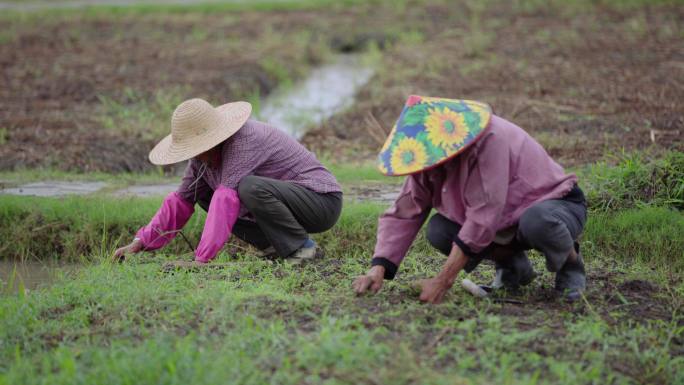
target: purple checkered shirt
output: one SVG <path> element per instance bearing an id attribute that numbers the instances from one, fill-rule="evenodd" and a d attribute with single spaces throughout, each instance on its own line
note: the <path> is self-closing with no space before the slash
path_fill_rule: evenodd
<path id="1" fill-rule="evenodd" d="M 341 188 L 336 179 L 316 158 L 314 154 L 309 151 L 289 135 L 270 125 L 249 119 L 237 132 L 222 144 L 222 159 L 220 169 L 204 168 L 200 162 L 194 159 L 190 160 L 181 184 L 177 191 L 180 197 L 195 204 L 200 197 L 206 196 L 221 186 L 236 190 L 240 181 L 246 176 L 253 175 L 293 182 L 319 193 L 342 192 Z M 247 214 L 241 210 L 241 216 Z"/>

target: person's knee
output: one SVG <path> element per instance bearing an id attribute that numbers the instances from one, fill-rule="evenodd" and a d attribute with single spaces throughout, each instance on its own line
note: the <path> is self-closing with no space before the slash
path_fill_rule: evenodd
<path id="1" fill-rule="evenodd" d="M 547 269 L 553 272 L 558 271 L 564 263 L 573 246 L 573 240 L 566 224 L 542 206 L 534 206 L 525 212 L 519 221 L 518 237 L 520 241 L 530 247 L 541 251 L 545 256 Z"/>
<path id="2" fill-rule="evenodd" d="M 238 183 L 238 195 L 242 204 L 251 210 L 260 207 L 263 200 L 263 196 L 266 191 L 264 188 L 264 182 L 261 177 L 249 175 L 251 176 L 246 176 Z"/>
<path id="3" fill-rule="evenodd" d="M 437 214 L 432 216 L 428 223 L 426 236 L 427 236 L 428 241 L 431 245 L 445 254 L 449 254 L 453 240 L 453 234 L 449 235 L 447 219 L 440 215 Z"/>
<path id="4" fill-rule="evenodd" d="M 549 238 L 556 231 L 559 224 L 557 220 L 546 210 L 541 206 L 533 206 L 525 211 L 521 217 L 518 224 L 518 231 L 519 235 L 528 246 L 537 248 L 544 240 Z"/>

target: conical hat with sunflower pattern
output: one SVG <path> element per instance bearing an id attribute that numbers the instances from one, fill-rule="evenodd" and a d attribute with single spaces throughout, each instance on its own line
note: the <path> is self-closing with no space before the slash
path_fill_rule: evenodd
<path id="1" fill-rule="evenodd" d="M 393 176 L 406 175 L 426 170 L 441 164 L 459 154 L 478 138 L 484 131 L 489 123 L 492 114 L 491 109 L 487 104 L 475 101 L 427 97 L 412 95 L 408 99 L 406 104 L 397 122 L 390 133 L 379 155 L 379 169 L 384 175 Z"/>

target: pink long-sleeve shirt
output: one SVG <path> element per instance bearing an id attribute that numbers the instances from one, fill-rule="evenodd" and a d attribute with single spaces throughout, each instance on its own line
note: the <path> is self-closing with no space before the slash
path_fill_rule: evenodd
<path id="1" fill-rule="evenodd" d="M 319 193 L 341 192 L 341 188 L 332 174 L 317 160 L 315 156 L 289 135 L 267 124 L 249 119 L 235 134 L 221 144 L 221 166 L 215 169 L 202 166 L 201 162 L 191 158 L 182 181 L 177 191 L 168 195 L 149 224 L 140 229 L 136 235 L 142 242 L 146 250 L 158 249 L 169 243 L 187 222 L 194 212 L 194 204 L 201 200 L 211 199 L 205 224 L 200 242 L 195 252 L 195 260 L 199 262 L 207 262 L 214 258 L 228 239 L 238 218 L 250 219 L 248 211 L 240 205 L 237 189 L 240 181 L 246 176 L 253 175 L 294 182 Z"/>
<path id="2" fill-rule="evenodd" d="M 461 154 L 449 161 L 432 169 L 408 176 L 396 201 L 379 219 L 373 263 L 385 265 L 390 261 L 393 272 L 385 276 L 392 278 L 430 212 L 433 208 L 450 220 L 462 225 L 461 229 L 454 239 L 467 255 L 475 255 L 492 243 L 497 232 L 516 224 L 524 211 L 536 203 L 546 200 L 560 198 L 567 194 L 577 182 L 576 175 L 566 173 L 529 134 L 514 124 L 500 117 L 493 115 L 487 130 L 479 140 Z"/>

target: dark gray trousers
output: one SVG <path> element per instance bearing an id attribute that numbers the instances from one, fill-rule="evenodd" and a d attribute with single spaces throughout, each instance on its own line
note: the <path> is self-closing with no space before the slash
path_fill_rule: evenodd
<path id="1" fill-rule="evenodd" d="M 233 234 L 244 241 L 262 250 L 272 245 L 279 256 L 284 257 L 288 256 L 301 247 L 309 237 L 309 233 L 317 233 L 325 231 L 333 227 L 340 215 L 342 207 L 342 193 L 318 193 L 292 182 L 256 176 L 246 176 L 239 182 L 238 193 L 241 204 L 251 213 L 255 221 L 238 219 L 233 229 Z M 197 201 L 199 205 L 207 211 L 211 197 L 205 197 Z"/>
<path id="2" fill-rule="evenodd" d="M 515 240 L 511 245 L 491 245 L 476 258 L 470 258 L 465 268 L 467 272 L 471 271 L 484 259 L 493 259 L 499 264 L 506 264 L 506 260 L 521 262 L 520 259 L 527 259 L 523 250 L 535 249 L 540 251 L 546 258 L 547 269 L 552 272 L 556 272 L 560 270 L 575 245 L 575 241 L 582 232 L 587 216 L 586 204 L 581 190 L 577 189 L 580 193 L 574 192 L 572 199 L 558 199 L 543 201 L 532 206 L 525 211 L 519 220 Z M 439 214 L 434 214 L 429 221 L 427 229 L 427 237 L 432 246 L 436 248 L 445 255 L 449 254 L 455 237 L 461 229 L 460 225 Z M 513 256 L 499 260 L 492 258 L 495 247 L 501 247 L 510 249 Z"/>

